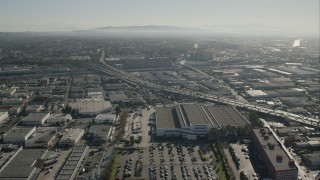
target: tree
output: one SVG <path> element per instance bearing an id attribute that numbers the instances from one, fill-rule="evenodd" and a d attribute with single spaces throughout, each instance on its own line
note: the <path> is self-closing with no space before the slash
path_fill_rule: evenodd
<path id="1" fill-rule="evenodd" d="M 121 113 L 121 109 L 118 105 L 115 109 L 116 114 L 117 116 Z"/>
<path id="2" fill-rule="evenodd" d="M 253 111 L 250 111 L 249 114 L 249 120 L 252 125 L 256 127 L 263 127 L 263 123 L 259 120 L 259 114 L 258 116 L 257 112 Z"/>

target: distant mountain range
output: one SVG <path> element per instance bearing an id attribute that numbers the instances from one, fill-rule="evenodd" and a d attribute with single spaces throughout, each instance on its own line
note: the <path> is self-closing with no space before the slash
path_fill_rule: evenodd
<path id="1" fill-rule="evenodd" d="M 198 30 L 200 29 L 187 28 L 174 26 L 163 26 L 149 25 L 147 26 L 114 26 L 100 27 L 92 29 L 92 30 L 107 31 L 186 31 L 186 30 L 188 31 L 193 30 L 191 31 Z"/>

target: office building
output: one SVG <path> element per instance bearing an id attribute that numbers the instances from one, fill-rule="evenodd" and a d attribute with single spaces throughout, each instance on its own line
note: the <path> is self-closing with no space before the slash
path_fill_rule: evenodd
<path id="1" fill-rule="evenodd" d="M 266 166 L 273 180 L 296 180 L 298 175 L 298 170 L 293 159 L 290 158 L 282 147 L 281 145 L 276 139 L 271 131 L 267 128 L 256 128 L 258 129 L 253 129 L 252 132 L 253 142 L 258 151 L 259 155 L 262 159 Z"/>

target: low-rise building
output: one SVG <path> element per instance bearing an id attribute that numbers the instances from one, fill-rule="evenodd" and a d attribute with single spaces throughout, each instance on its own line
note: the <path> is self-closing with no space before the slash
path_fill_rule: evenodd
<path id="1" fill-rule="evenodd" d="M 25 141 L 29 139 L 34 132 L 36 131 L 36 127 L 35 126 L 31 127 L 19 126 L 17 126 L 15 127 L 4 135 L 3 138 L 3 142 L 5 143 L 20 144 L 24 144 Z"/>
<path id="2" fill-rule="evenodd" d="M 112 110 L 112 106 L 110 102 L 102 99 L 78 99 L 74 102 L 71 102 L 68 104 L 77 114 L 82 116 L 89 117 L 94 116 L 101 113 L 109 112 Z"/>
<path id="3" fill-rule="evenodd" d="M 51 126 L 59 126 L 63 125 L 68 121 L 72 120 L 72 116 L 69 114 L 64 114 L 56 113 L 54 114 L 50 114 L 50 115 L 46 122 L 48 124 Z"/>
<path id="4" fill-rule="evenodd" d="M 107 113 L 105 114 L 98 114 L 95 118 L 94 120 L 96 124 L 111 124 L 117 121 L 118 120 L 118 116 L 117 118 L 116 114 Z"/>
<path id="5" fill-rule="evenodd" d="M 89 134 L 88 135 L 90 139 L 97 141 L 101 141 L 105 142 L 112 139 L 110 138 L 112 133 L 112 127 L 109 125 L 92 125 L 89 130 Z"/>
<path id="6" fill-rule="evenodd" d="M 0 179 L 7 180 L 32 180 L 36 179 L 37 175 L 40 170 L 36 165 L 38 163 L 36 163 L 38 159 L 43 159 L 47 151 L 43 149 L 20 149 L 13 157 L 4 168 L 0 173 Z"/>
<path id="7" fill-rule="evenodd" d="M 25 147 L 32 147 L 45 148 L 49 147 L 52 143 L 55 137 L 56 131 L 57 133 L 57 128 L 55 127 L 39 127 L 35 132 L 25 143 Z"/>
<path id="8" fill-rule="evenodd" d="M 9 117 L 9 113 L 7 112 L 0 112 L 0 124 L 1 124 L 5 123 L 8 117 Z"/>
<path id="9" fill-rule="evenodd" d="M 82 162 L 86 154 L 86 152 L 88 148 L 85 146 L 79 146 L 75 147 L 68 159 L 64 165 L 62 169 L 59 173 L 56 178 L 56 180 L 66 180 L 75 179 L 76 176 Z"/>
<path id="10" fill-rule="evenodd" d="M 26 114 L 33 113 L 41 112 L 44 108 L 44 106 L 42 105 L 28 105 L 25 110 L 25 112 Z"/>
<path id="11" fill-rule="evenodd" d="M 50 114 L 51 113 L 30 113 L 29 115 L 22 119 L 22 121 L 21 121 L 23 125 L 30 126 L 34 126 L 43 125 L 48 118 L 49 118 Z"/>
<path id="12" fill-rule="evenodd" d="M 111 103 L 119 104 L 123 104 L 130 103 L 130 101 L 126 94 L 122 91 L 112 91 L 108 92 L 108 95 Z"/>
<path id="13" fill-rule="evenodd" d="M 310 169 L 315 169 L 315 170 L 319 168 L 320 166 L 320 151 L 316 151 L 318 152 L 315 152 L 308 154 L 303 155 L 302 158 L 303 163 Z"/>
<path id="14" fill-rule="evenodd" d="M 249 98 L 254 99 L 263 99 L 268 97 L 268 94 L 261 90 L 249 90 L 245 92 L 247 93 L 246 94 Z"/>
<path id="15" fill-rule="evenodd" d="M 20 105 L 22 102 L 22 98 L 5 98 L 2 100 L 2 104 L 5 105 Z"/>
<path id="16" fill-rule="evenodd" d="M 65 133 L 64 133 L 62 137 L 59 141 L 59 146 L 73 146 L 77 144 L 77 143 L 82 137 L 84 133 L 84 130 L 82 129 L 67 129 Z"/>
<path id="17" fill-rule="evenodd" d="M 202 137 L 207 136 L 211 128 L 223 128 L 228 126 L 238 128 L 244 128 L 249 125 L 248 120 L 243 117 L 234 107 L 228 106 L 208 106 L 192 104 L 185 104 L 168 107 L 156 107 L 156 132 L 157 136 L 181 136 L 190 139 L 195 139 L 199 136 Z"/>

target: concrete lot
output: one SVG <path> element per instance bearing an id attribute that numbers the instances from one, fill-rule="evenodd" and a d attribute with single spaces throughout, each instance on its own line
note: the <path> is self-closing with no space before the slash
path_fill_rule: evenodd
<path id="1" fill-rule="evenodd" d="M 150 108 L 150 109 L 151 110 L 143 109 L 142 113 L 142 117 L 140 118 L 142 126 L 141 127 L 142 132 L 139 134 L 142 136 L 142 140 L 139 146 L 142 147 L 148 147 L 148 143 L 152 142 L 151 141 L 150 136 L 148 133 L 150 130 L 150 126 L 148 125 L 149 121 L 149 118 L 151 114 L 155 112 L 155 110 L 154 108 Z"/>

